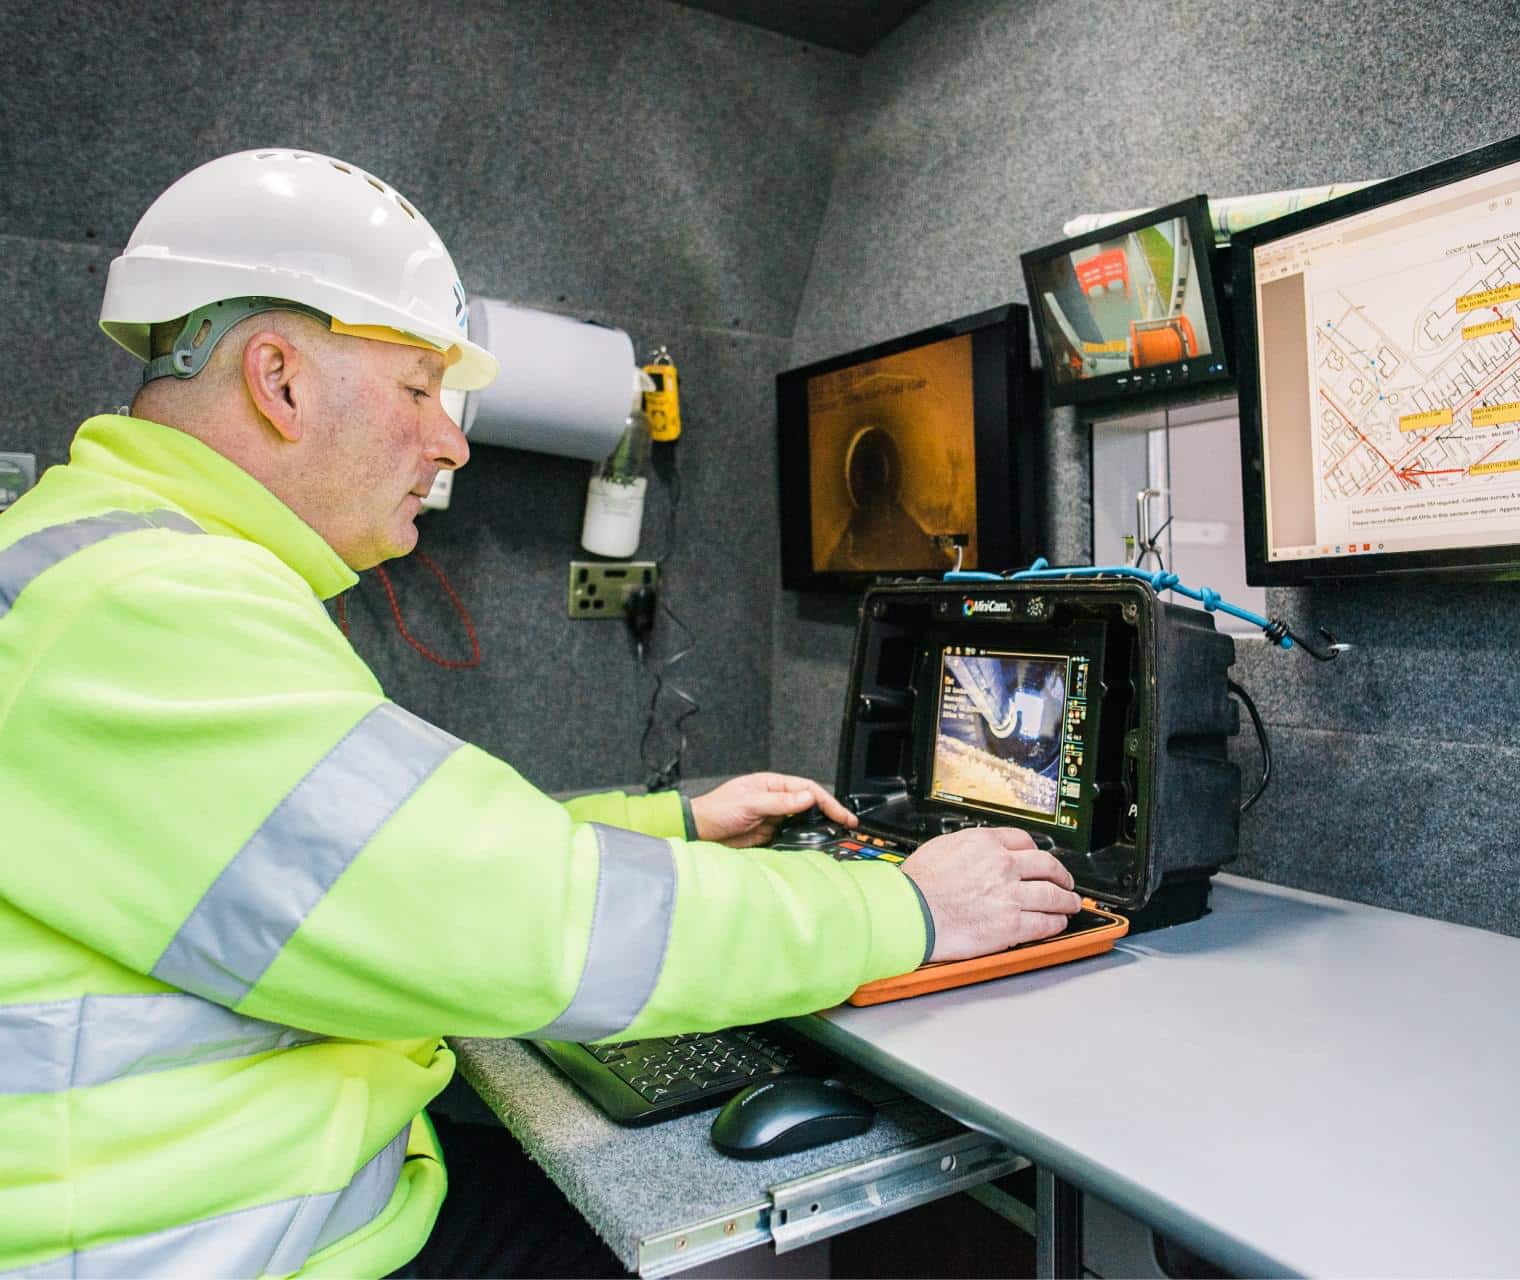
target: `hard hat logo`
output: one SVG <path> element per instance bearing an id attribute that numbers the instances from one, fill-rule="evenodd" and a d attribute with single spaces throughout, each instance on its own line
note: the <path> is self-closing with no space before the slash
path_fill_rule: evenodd
<path id="1" fill-rule="evenodd" d="M 426 347 L 446 353 L 445 386 L 462 391 L 487 386 L 499 369 L 494 355 L 468 340 L 467 297 L 448 251 L 423 215 L 395 190 L 353 165 L 316 153 L 271 149 L 227 155 L 201 166 L 172 184 L 142 216 L 124 252 L 111 265 L 100 317 L 104 332 L 141 359 L 149 361 L 149 327 L 215 307 L 195 325 L 185 325 L 180 341 L 193 343 L 193 355 L 177 351 L 150 369 L 151 376 L 192 376 L 210 354 L 204 320 L 236 322 L 234 302 L 281 302 L 328 319 L 334 332 Z"/>

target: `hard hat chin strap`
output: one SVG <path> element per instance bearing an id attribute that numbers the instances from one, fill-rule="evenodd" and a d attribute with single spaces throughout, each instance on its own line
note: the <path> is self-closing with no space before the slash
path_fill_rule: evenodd
<path id="1" fill-rule="evenodd" d="M 170 352 L 148 362 L 144 368 L 143 383 L 169 376 L 185 379 L 195 376 L 207 363 L 221 338 L 240 321 L 256 314 L 274 311 L 291 311 L 311 316 L 327 327 L 331 319 L 329 315 L 309 306 L 283 299 L 264 297 L 245 297 L 217 301 L 191 311 L 187 316 Z"/>

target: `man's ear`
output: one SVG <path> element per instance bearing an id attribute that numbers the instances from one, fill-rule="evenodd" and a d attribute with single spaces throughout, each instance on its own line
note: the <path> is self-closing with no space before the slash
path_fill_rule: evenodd
<path id="1" fill-rule="evenodd" d="M 291 443 L 299 442 L 304 433 L 305 418 L 303 398 L 304 386 L 297 388 L 297 378 L 305 364 L 300 350 L 287 338 L 273 330 L 261 330 L 250 337 L 244 345 L 242 356 L 243 381 L 255 408 L 284 440 Z"/>

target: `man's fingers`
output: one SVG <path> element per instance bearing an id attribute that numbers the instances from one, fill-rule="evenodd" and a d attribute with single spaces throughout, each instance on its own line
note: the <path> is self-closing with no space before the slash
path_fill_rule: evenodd
<path id="1" fill-rule="evenodd" d="M 1020 915 L 1018 943 L 1037 941 L 1052 937 L 1060 933 L 1068 924 L 1068 917 L 1063 914 L 1048 914 L 1027 910 Z"/>
<path id="2" fill-rule="evenodd" d="M 814 798 L 818 808 L 831 820 L 851 828 L 858 826 L 859 818 L 830 793 L 822 788 L 814 786 Z"/>
<path id="3" fill-rule="evenodd" d="M 1038 847 L 1032 836 L 1025 830 L 1014 827 L 989 827 L 980 829 L 990 831 L 1004 847 L 1012 851 L 1028 849 L 1034 849 Z"/>
<path id="4" fill-rule="evenodd" d="M 1081 908 L 1081 900 L 1078 895 L 1047 881 L 1026 879 L 1018 887 L 1016 895 L 1024 912 L 1070 915 Z"/>
<path id="5" fill-rule="evenodd" d="M 1035 848 L 1016 848 L 1009 851 L 1019 876 L 1025 881 L 1047 881 L 1068 890 L 1075 888 L 1073 876 L 1051 853 Z"/>
<path id="6" fill-rule="evenodd" d="M 781 817 L 798 813 L 813 807 L 815 799 L 808 790 L 783 790 L 763 790 L 745 798 L 744 805 L 756 818 Z"/>
<path id="7" fill-rule="evenodd" d="M 772 789 L 783 788 L 788 792 L 801 796 L 805 793 L 806 802 L 797 807 L 778 812 L 793 813 L 815 806 L 832 821 L 851 827 L 858 825 L 858 818 L 826 789 L 810 779 L 788 775 L 771 775 L 767 781 Z"/>

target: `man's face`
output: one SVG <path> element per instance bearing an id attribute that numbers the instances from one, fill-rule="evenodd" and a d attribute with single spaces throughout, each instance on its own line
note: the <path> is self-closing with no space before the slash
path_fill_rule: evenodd
<path id="1" fill-rule="evenodd" d="M 322 467 L 314 510 L 302 513 L 351 568 L 360 570 L 411 551 L 417 542 L 416 516 L 438 470 L 462 467 L 470 454 L 464 435 L 443 410 L 440 394 L 445 359 L 439 353 L 374 340 L 344 337 L 337 344 L 338 359 L 323 362 L 318 413 L 313 433 L 313 464 Z"/>

